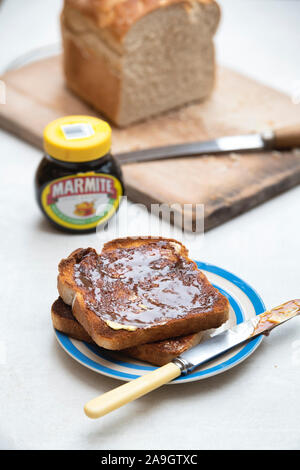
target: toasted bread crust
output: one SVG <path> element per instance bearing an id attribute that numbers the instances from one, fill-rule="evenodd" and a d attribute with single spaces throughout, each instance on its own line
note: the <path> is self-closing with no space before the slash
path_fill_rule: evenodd
<path id="1" fill-rule="evenodd" d="M 133 347 L 122 351 L 126 355 L 133 358 L 148 362 L 155 365 L 161 366 L 168 363 L 176 357 L 194 346 L 200 342 L 203 334 L 200 332 L 187 336 L 160 341 L 161 342 L 150 343 Z M 91 337 L 86 332 L 73 315 L 71 307 L 65 304 L 61 298 L 59 297 L 53 304 L 51 308 L 51 315 L 54 328 L 76 339 L 87 342 L 94 343 Z"/>
<path id="2" fill-rule="evenodd" d="M 64 303 L 62 299 L 58 298 L 53 304 L 51 308 L 51 315 L 52 321 L 54 328 L 76 339 L 83 341 L 89 342 L 93 342 L 92 339 L 78 322 L 73 315 L 71 307 Z"/>
<path id="3" fill-rule="evenodd" d="M 65 0 L 64 5 L 64 14 L 70 8 L 78 11 L 85 16 L 93 21 L 95 25 L 101 29 L 106 29 L 116 37 L 122 39 L 134 23 L 144 16 L 153 11 L 160 8 L 164 8 L 170 5 L 176 4 L 180 4 L 184 5 L 188 13 L 189 5 L 194 2 L 201 4 L 209 9 L 216 9 L 216 19 L 213 28 L 213 33 L 218 25 L 220 14 L 220 9 L 217 3 L 213 0 L 114 0 Z"/>
<path id="4" fill-rule="evenodd" d="M 199 344 L 203 336 L 203 332 L 199 332 L 190 335 L 177 338 L 172 338 L 153 343 L 148 343 L 123 350 L 123 353 L 131 357 L 160 366 L 167 364 L 186 351 Z"/>
<path id="5" fill-rule="evenodd" d="M 141 246 L 145 247 L 162 241 L 171 246 L 175 246 L 178 258 L 186 260 L 190 264 L 194 277 L 194 282 L 198 283 L 204 296 L 213 297 L 212 305 L 207 308 L 193 308 L 181 317 L 168 319 L 164 324 L 156 324 L 155 321 L 149 326 L 136 328 L 133 332 L 125 329 L 112 329 L 101 317 L 101 312 L 94 313 L 88 301 L 89 290 L 75 283 L 74 268 L 85 260 L 91 258 L 95 259 L 99 256 L 93 248 L 79 249 L 73 252 L 68 258 L 61 261 L 59 265 L 58 288 L 59 293 L 65 303 L 71 305 L 74 316 L 92 338 L 98 345 L 107 349 L 118 350 L 128 348 L 142 344 L 158 341 L 169 338 L 187 335 L 211 328 L 217 328 L 227 320 L 229 308 L 228 300 L 211 285 L 203 273 L 197 269 L 196 264 L 187 257 L 187 250 L 183 245 L 175 240 L 159 238 L 138 239 L 126 238 L 112 241 L 106 244 L 102 250 L 102 254 L 124 249 L 137 249 Z"/>

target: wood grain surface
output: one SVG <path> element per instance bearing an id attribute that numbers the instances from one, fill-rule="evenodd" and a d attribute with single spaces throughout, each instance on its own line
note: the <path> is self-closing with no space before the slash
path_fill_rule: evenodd
<path id="1" fill-rule="evenodd" d="M 205 230 L 210 229 L 300 183 L 300 150 L 289 152 L 271 152 L 236 155 L 195 157 L 124 165 L 123 169 L 128 196 L 131 200 L 146 204 L 148 208 L 151 203 L 201 204 L 205 205 Z M 247 133 L 299 123 L 300 117 L 299 109 L 288 96 L 228 69 L 218 68 L 215 90 L 210 99 L 202 103 L 196 103 L 124 129 L 113 128 L 113 151 L 118 152 L 167 144 L 209 139 L 225 135 Z M 65 88 L 60 56 L 41 60 L 5 74 L 1 79 L 5 81 L 7 93 L 6 104 L 0 106 L 0 127 L 42 149 L 42 134 L 44 126 L 53 119 L 68 114 L 99 115 Z M 189 215 L 195 223 L 195 211 L 191 209 Z"/>

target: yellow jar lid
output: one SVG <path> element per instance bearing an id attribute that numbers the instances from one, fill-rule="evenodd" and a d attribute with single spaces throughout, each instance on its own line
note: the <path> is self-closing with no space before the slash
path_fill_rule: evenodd
<path id="1" fill-rule="evenodd" d="M 68 162 L 85 162 L 94 160 L 100 158 L 109 152 L 111 145 L 111 128 L 108 123 L 100 119 L 91 116 L 77 115 L 72 116 L 68 116 L 57 119 L 49 123 L 44 130 L 44 148 L 46 153 L 56 159 Z"/>

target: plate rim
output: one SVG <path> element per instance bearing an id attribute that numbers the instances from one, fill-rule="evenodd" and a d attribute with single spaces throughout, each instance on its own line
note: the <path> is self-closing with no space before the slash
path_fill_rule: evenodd
<path id="1" fill-rule="evenodd" d="M 263 340 L 263 335 L 260 335 L 248 342 L 232 357 L 210 368 L 200 371 L 196 371 L 184 376 L 180 376 L 168 384 L 179 384 L 202 380 L 209 377 L 214 376 L 226 371 L 239 364 L 249 357 L 257 348 Z M 123 381 L 127 381 L 132 380 L 141 376 L 111 369 L 94 361 L 78 349 L 69 336 L 55 329 L 54 328 L 55 335 L 58 342 L 65 351 L 70 356 L 79 363 L 89 369 L 99 374 Z M 210 263 L 195 260 L 199 269 L 218 275 L 237 286 L 248 298 L 253 306 L 256 316 L 265 311 L 265 305 L 262 299 L 258 293 L 252 286 L 235 274 L 225 269 Z M 157 369 L 159 367 L 150 365 L 145 362 L 142 368 L 145 372 Z M 90 343 L 81 342 L 92 351 Z"/>

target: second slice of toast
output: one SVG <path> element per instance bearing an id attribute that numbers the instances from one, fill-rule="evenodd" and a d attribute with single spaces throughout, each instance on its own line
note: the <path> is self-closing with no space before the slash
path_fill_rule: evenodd
<path id="1" fill-rule="evenodd" d="M 228 319 L 229 304 L 227 299 L 214 287 L 197 267 L 196 263 L 189 259 L 187 250 L 183 245 L 175 240 L 159 238 L 135 239 L 127 238 L 112 241 L 105 244 L 100 256 L 93 248 L 77 250 L 59 264 L 58 288 L 60 296 L 66 304 L 71 305 L 74 316 L 87 332 L 98 345 L 107 349 L 118 350 L 174 337 L 187 335 L 211 328 L 217 328 Z"/>

